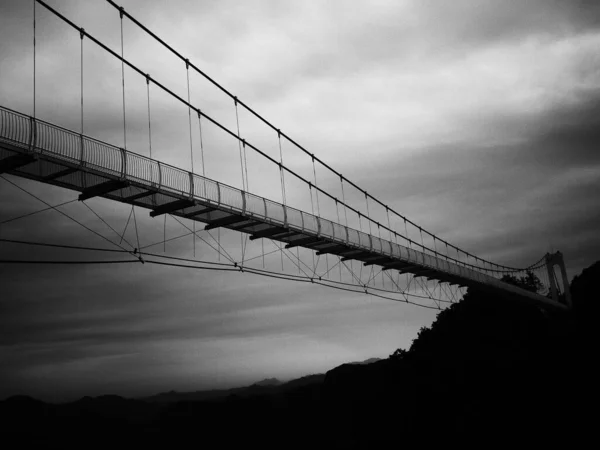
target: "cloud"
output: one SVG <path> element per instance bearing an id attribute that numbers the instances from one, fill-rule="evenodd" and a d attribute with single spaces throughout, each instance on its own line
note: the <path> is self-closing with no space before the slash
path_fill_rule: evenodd
<path id="1" fill-rule="evenodd" d="M 163 2 L 122 1 L 125 8 L 197 65 L 312 152 L 410 219 L 475 254 L 509 265 L 527 265 L 551 248 L 563 250 L 571 276 L 598 258 L 598 170 L 600 67 L 597 57 L 600 9 L 594 1 L 372 2 L 294 2 L 177 2 L 165 9 Z M 8 362 L 1 373 L 7 395 L 18 390 L 48 393 L 44 378 L 53 380 L 67 397 L 70 383 L 78 384 L 70 395 L 99 392 L 132 392 L 141 368 L 152 375 L 138 381 L 148 389 L 179 389 L 232 383 L 270 376 L 299 376 L 311 370 L 322 371 L 344 361 L 383 355 L 409 343 L 419 327 L 433 320 L 433 313 L 319 288 L 238 275 L 136 265 L 119 267 L 1 267 L 7 295 L 0 299 L 3 354 Z M 76 130 L 80 130 L 80 36 L 38 7 L 36 96 L 38 117 Z M 32 66 L 31 5 L 14 0 L 3 3 L 0 18 L 0 104 L 28 113 L 32 112 Z M 124 145 L 120 63 L 84 39 L 84 131 L 118 146 Z M 150 85 L 152 156 L 186 169 L 191 167 L 187 108 Z M 124 20 L 125 57 L 187 99 L 185 65 Z M 0 226 L 2 237 L 101 246 L 109 244 L 52 211 Z M 52 5 L 120 53 L 119 12 L 101 2 L 56 1 Z M 203 142 L 207 176 L 235 186 L 241 186 L 238 144 L 203 120 Z M 148 92 L 144 77 L 125 69 L 127 148 L 148 156 Z M 193 104 L 237 133 L 234 103 L 192 71 L 189 78 Z M 251 191 L 280 200 L 278 168 L 248 152 Z M 277 135 L 239 108 L 240 135 L 278 159 Z M 44 206 L 0 180 L 0 221 Z M 94 199 L 88 204 L 119 232 L 125 228 L 129 207 Z M 4 257 L 40 259 L 85 257 L 77 253 L 0 245 Z M 162 241 L 164 223 L 137 209 L 141 246 Z M 283 140 L 284 161 L 309 180 L 313 177 L 311 160 Z M 21 180 L 14 180 L 53 205 L 75 197 L 74 193 Z M 80 203 L 62 209 L 95 231 L 116 236 Z M 310 212 L 312 206 L 307 189 L 286 177 L 290 204 Z M 339 179 L 317 166 L 318 183 L 342 198 Z M 169 254 L 192 257 L 190 238 L 168 242 Z M 240 258 L 239 235 L 223 231 L 221 243 Z M 194 168 L 200 170 L 198 119 L 192 116 Z M 346 185 L 344 195 L 356 207 L 365 211 L 364 197 Z M 166 229 L 168 238 L 184 233 L 186 229 L 169 218 Z M 326 216 L 337 220 L 337 210 L 321 196 L 320 205 Z M 213 258 L 214 250 L 196 240 L 197 257 Z M 105 385 L 94 378 L 98 370 L 114 374 Z M 248 257 L 261 256 L 260 241 L 248 247 Z M 369 204 L 378 220 L 386 224 L 385 210 Z M 136 243 L 135 229 L 130 226 L 124 238 Z M 266 264 L 281 264 L 277 253 Z M 85 258 L 113 258 L 104 253 Z M 391 218 L 402 232 L 402 221 Z"/>

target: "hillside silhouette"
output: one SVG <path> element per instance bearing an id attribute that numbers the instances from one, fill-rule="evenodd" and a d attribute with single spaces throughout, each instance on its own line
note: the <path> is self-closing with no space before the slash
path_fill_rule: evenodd
<path id="1" fill-rule="evenodd" d="M 79 432 L 99 437 L 122 432 L 135 433 L 136 441 L 164 439 L 171 444 L 174 439 L 194 435 L 197 443 L 228 448 L 241 445 L 259 445 L 263 448 L 369 448 L 404 444 L 415 439 L 425 443 L 435 440 L 480 439 L 484 444 L 499 438 L 518 439 L 565 438 L 574 443 L 595 429 L 587 407 L 597 379 L 594 363 L 597 337 L 596 314 L 599 302 L 600 261 L 574 278 L 571 285 L 574 307 L 573 313 L 554 312 L 470 289 L 462 301 L 440 312 L 431 327 L 422 327 L 409 349 L 399 349 L 383 360 L 367 360 L 368 364 L 347 363 L 321 375 L 312 375 L 285 383 L 267 379 L 246 388 L 192 393 L 168 393 L 136 400 L 113 396 L 86 398 L 65 405 L 50 405 L 28 397 L 13 397 L 0 403 L 0 422 L 5 430 L 39 436 L 60 441 Z"/>

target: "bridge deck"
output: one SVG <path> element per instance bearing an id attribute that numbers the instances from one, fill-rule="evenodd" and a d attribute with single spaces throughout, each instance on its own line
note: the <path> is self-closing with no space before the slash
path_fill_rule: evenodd
<path id="1" fill-rule="evenodd" d="M 464 286 L 500 290 L 526 300 L 553 307 L 565 307 L 543 296 L 519 288 L 486 274 L 436 256 L 430 255 L 272 201 L 207 178 L 160 162 L 8 109 L 0 106 L 0 171 L 81 192 L 80 200 L 98 196 L 149 209 L 152 217 L 168 213 L 207 224 L 206 229 L 224 227 L 251 235 L 251 239 L 268 238 L 285 243 L 288 248 L 299 246 L 311 249 L 321 254 L 327 253 L 403 272 Z"/>

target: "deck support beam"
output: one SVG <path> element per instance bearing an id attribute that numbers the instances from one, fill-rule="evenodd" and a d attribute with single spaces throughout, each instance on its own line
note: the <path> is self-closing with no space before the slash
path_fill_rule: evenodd
<path id="1" fill-rule="evenodd" d="M 348 254 L 347 256 L 342 257 L 342 261 L 355 260 L 360 260 L 361 257 L 367 257 L 372 255 L 371 252 L 359 251 L 355 254 L 351 254 L 353 255 Z"/>
<path id="2" fill-rule="evenodd" d="M 381 263 L 388 262 L 389 262 L 390 258 L 388 257 L 377 257 L 375 258 L 369 258 L 369 260 L 365 262 L 364 261 L 364 266 L 377 265 L 381 265 Z"/>
<path id="3" fill-rule="evenodd" d="M 208 231 L 209 230 L 230 225 L 241 222 L 249 220 L 248 218 L 242 216 L 236 215 L 231 215 L 226 217 L 212 221 L 211 223 L 205 226 L 204 230 Z"/>
<path id="4" fill-rule="evenodd" d="M 421 267 L 419 266 L 412 265 L 402 262 L 394 262 L 396 263 L 389 264 L 384 266 L 383 269 L 384 270 L 396 269 L 403 273 L 410 272 L 421 269 Z"/>
<path id="5" fill-rule="evenodd" d="M 228 227 L 232 230 L 233 230 L 244 232 L 248 232 L 244 230 L 246 229 L 255 226 L 264 224 L 264 222 L 262 222 L 250 219 L 247 219 L 247 223 L 241 223 Z"/>
<path id="6" fill-rule="evenodd" d="M 301 235 L 302 233 L 295 231 L 287 231 L 285 232 L 279 233 L 275 235 L 272 236 L 272 239 L 280 240 L 295 236 L 296 235 Z"/>
<path id="7" fill-rule="evenodd" d="M 267 238 L 272 236 L 286 232 L 287 230 L 283 228 L 277 227 L 273 227 L 254 233 L 251 237 L 250 235 L 250 240 L 255 240 L 263 238 Z"/>
<path id="8" fill-rule="evenodd" d="M 308 238 L 304 238 L 296 240 L 291 242 L 285 246 L 286 249 L 293 248 L 299 246 L 305 246 L 308 244 L 312 244 L 318 242 L 322 242 L 320 238 L 316 237 L 306 237 Z"/>
<path id="9" fill-rule="evenodd" d="M 184 216 L 187 218 L 191 218 L 201 214 L 208 213 L 209 213 L 216 210 L 217 209 L 210 207 L 206 207 L 208 208 L 201 209 L 194 212 L 189 213 Z"/>
<path id="10" fill-rule="evenodd" d="M 69 167 L 44 177 L 44 181 L 49 181 L 54 180 L 61 177 L 69 175 L 78 171 L 80 169 Z"/>
<path id="11" fill-rule="evenodd" d="M 347 248 L 345 245 L 333 244 L 333 246 L 319 250 L 316 254 L 318 255 L 329 254 L 339 255 L 339 253 L 338 252 Z"/>
<path id="12" fill-rule="evenodd" d="M 124 197 L 123 200 L 129 202 L 129 201 L 133 201 L 146 197 L 153 195 L 156 192 L 148 190 L 128 197 Z"/>
<path id="13" fill-rule="evenodd" d="M 83 190 L 79 197 L 79 201 L 83 201 L 94 197 L 101 196 L 120 189 L 128 187 L 129 183 L 125 181 L 110 180 L 92 187 L 87 188 Z"/>
<path id="14" fill-rule="evenodd" d="M 156 217 L 160 215 L 167 214 L 179 210 L 189 207 L 193 206 L 196 204 L 189 200 L 176 200 L 178 201 L 171 202 L 157 207 L 150 212 L 150 217 Z"/>

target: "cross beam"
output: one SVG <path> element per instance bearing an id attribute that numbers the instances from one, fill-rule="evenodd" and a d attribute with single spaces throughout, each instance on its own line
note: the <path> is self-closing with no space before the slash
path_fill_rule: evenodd
<path id="1" fill-rule="evenodd" d="M 414 273 L 415 277 L 424 277 L 428 278 L 429 276 L 430 275 L 435 274 L 438 272 L 436 270 L 428 269 L 424 268 L 420 270 L 416 270 L 412 273 Z"/>
<path id="2" fill-rule="evenodd" d="M 384 262 L 388 261 L 391 259 L 388 257 L 375 257 L 373 258 L 368 258 L 368 259 L 365 263 L 364 261 L 364 266 L 377 265 Z"/>
<path id="3" fill-rule="evenodd" d="M 372 254 L 369 252 L 362 251 L 358 251 L 358 253 L 356 254 L 351 255 L 349 254 L 341 259 L 343 260 L 341 261 L 356 260 L 360 260 L 361 257 L 371 256 Z"/>
<path id="4" fill-rule="evenodd" d="M 281 233 L 272 236 L 273 239 L 281 240 L 287 238 L 297 235 L 301 234 L 303 234 L 296 231 L 289 231 Z"/>
<path id="5" fill-rule="evenodd" d="M 205 226 L 204 230 L 209 230 L 230 225 L 248 220 L 248 218 L 241 216 L 235 215 L 231 215 L 226 217 L 212 221 L 211 223 Z"/>
<path id="6" fill-rule="evenodd" d="M 286 231 L 287 230 L 279 227 L 272 227 L 255 233 L 251 236 L 250 235 L 250 240 L 257 240 L 257 239 L 270 237 L 275 235 L 280 234 Z"/>
<path id="7" fill-rule="evenodd" d="M 123 198 L 124 201 L 132 201 L 152 195 L 156 192 L 153 191 L 145 191 L 140 193 L 126 197 Z"/>
<path id="8" fill-rule="evenodd" d="M 69 167 L 49 175 L 45 176 L 43 180 L 48 181 L 54 180 L 61 177 L 69 175 L 78 171 L 80 169 L 74 168 Z"/>
<path id="9" fill-rule="evenodd" d="M 161 215 L 170 213 L 179 210 L 189 207 L 193 206 L 196 204 L 189 200 L 176 200 L 178 201 L 171 202 L 157 207 L 150 212 L 150 217 L 155 217 Z"/>
<path id="10" fill-rule="evenodd" d="M 242 223 L 234 225 L 230 227 L 229 228 L 233 230 L 245 232 L 244 230 L 247 228 L 259 225 L 264 224 L 264 222 L 262 222 L 250 219 L 247 219 L 247 223 Z"/>
<path id="11" fill-rule="evenodd" d="M 306 237 L 308 238 L 304 238 L 296 240 L 287 244 L 285 248 L 287 249 L 299 246 L 305 246 L 308 244 L 310 244 L 321 241 L 321 239 L 317 237 Z"/>
<path id="12" fill-rule="evenodd" d="M 194 212 L 189 213 L 184 216 L 187 218 L 191 218 L 198 215 L 211 212 L 216 210 L 217 209 L 210 207 L 206 207 L 208 208 L 201 209 Z"/>
<path id="13" fill-rule="evenodd" d="M 338 253 L 339 256 L 347 256 L 354 255 L 358 254 L 363 253 L 363 250 L 351 249 L 349 249 Z"/>
<path id="14" fill-rule="evenodd" d="M 129 183 L 124 181 L 110 180 L 92 187 L 84 189 L 79 196 L 79 201 L 83 201 L 91 198 L 104 195 L 119 189 L 121 189 L 129 186 Z"/>
<path id="15" fill-rule="evenodd" d="M 329 243 L 320 239 L 318 241 L 310 243 L 304 245 L 304 247 L 308 248 L 312 248 L 316 250 L 322 250 L 317 248 L 318 247 L 324 245 L 328 245 Z"/>
<path id="16" fill-rule="evenodd" d="M 330 254 L 338 254 L 339 251 L 348 248 L 344 245 L 334 244 L 333 246 L 328 248 L 324 248 L 320 250 L 316 253 L 317 255 Z"/>
<path id="17" fill-rule="evenodd" d="M 402 272 L 409 272 L 413 270 L 417 270 L 421 268 L 422 267 L 418 266 L 407 264 L 399 261 L 394 263 L 385 265 L 382 270 L 396 269 Z"/>

